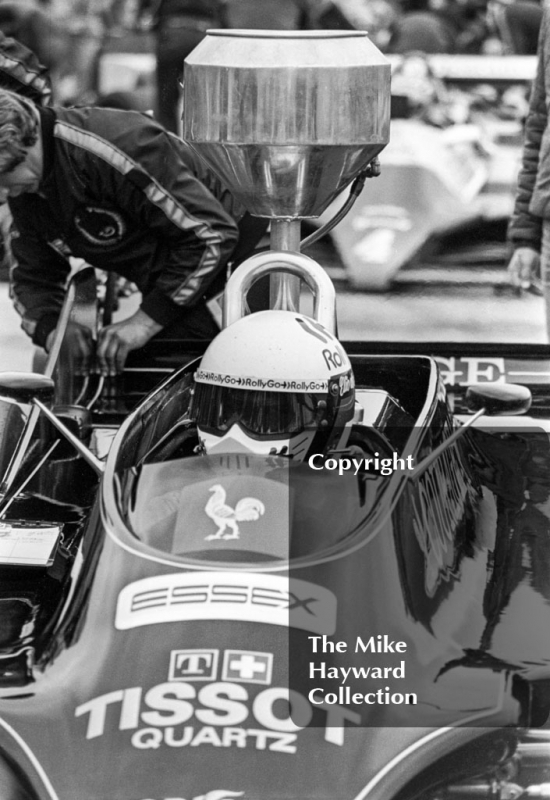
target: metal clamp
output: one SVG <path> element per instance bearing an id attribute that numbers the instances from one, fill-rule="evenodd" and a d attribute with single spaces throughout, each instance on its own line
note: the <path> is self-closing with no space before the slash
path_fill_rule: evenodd
<path id="1" fill-rule="evenodd" d="M 282 252 L 269 251 L 252 256 L 240 265 L 230 277 L 225 288 L 223 307 L 223 328 L 227 327 L 250 312 L 246 300 L 247 292 L 257 280 L 267 275 L 272 277 L 271 290 L 276 289 L 274 301 L 271 306 L 275 309 L 297 311 L 299 307 L 299 281 L 295 281 L 287 276 L 293 276 L 303 281 L 311 291 L 314 299 L 313 315 L 328 331 L 334 334 L 336 329 L 336 293 L 331 280 L 321 266 L 311 258 L 299 253 L 286 251 Z M 274 287 L 273 281 L 274 277 L 276 282 Z"/>

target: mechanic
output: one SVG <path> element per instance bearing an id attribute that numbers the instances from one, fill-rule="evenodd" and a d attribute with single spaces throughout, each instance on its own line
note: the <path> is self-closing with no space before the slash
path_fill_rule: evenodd
<path id="1" fill-rule="evenodd" d="M 50 105 L 52 98 L 52 87 L 48 69 L 42 64 L 31 50 L 19 41 L 0 32 L 0 87 L 7 89 L 29 98 L 40 105 Z M 10 248 L 10 232 L 12 225 L 11 216 L 7 206 L 0 206 L 0 275 L 3 280 L 7 279 L 11 259 Z"/>
<path id="2" fill-rule="evenodd" d="M 550 129 L 547 106 L 550 101 L 550 75 L 547 71 L 550 57 L 550 23 L 549 10 L 545 5 L 539 39 L 537 73 L 532 87 L 529 110 L 526 120 L 522 164 L 518 178 L 514 210 L 508 228 L 508 238 L 514 248 L 508 267 L 511 283 L 519 289 L 531 289 L 544 295 L 547 337 L 550 343 Z"/>
<path id="3" fill-rule="evenodd" d="M 142 294 L 141 307 L 127 319 L 107 326 L 98 333 L 97 354 L 99 369 L 106 376 L 122 371 L 128 352 L 139 348 L 159 333 L 175 338 L 211 339 L 219 330 L 206 305 L 205 294 L 223 286 L 223 271 L 230 258 L 246 257 L 264 231 L 268 221 L 254 221 L 184 143 L 141 113 L 100 108 L 41 108 L 11 92 L 0 89 L 0 200 L 8 200 L 14 221 L 12 293 L 23 327 L 35 344 L 49 349 L 62 303 L 72 255 L 83 259 L 98 269 L 113 271 L 136 283 Z M 92 368 L 93 344 L 89 329 L 71 323 L 70 350 L 76 371 L 86 374 Z"/>
<path id="4" fill-rule="evenodd" d="M 155 42 L 157 103 L 157 119 L 170 131 L 177 132 L 179 125 L 179 86 L 182 80 L 184 60 L 205 36 L 208 29 L 224 27 L 223 15 L 225 0 L 138 0 L 136 11 L 136 25 L 147 25 L 146 18 L 150 15 Z"/>
<path id="5" fill-rule="evenodd" d="M 6 37 L 11 37 L 29 49 L 47 69 L 54 89 L 54 95 L 59 95 L 63 90 L 67 68 L 70 44 L 66 20 L 52 11 L 51 7 L 46 7 L 41 3 L 10 0 L 0 0 L 0 30 Z"/>

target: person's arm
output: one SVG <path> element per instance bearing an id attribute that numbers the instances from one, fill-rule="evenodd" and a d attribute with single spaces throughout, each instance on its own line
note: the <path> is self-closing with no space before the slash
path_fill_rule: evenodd
<path id="1" fill-rule="evenodd" d="M 521 167 L 518 177 L 514 210 L 508 228 L 508 238 L 515 251 L 519 248 L 529 248 L 540 252 L 542 229 L 542 219 L 530 212 L 529 208 L 537 179 L 541 143 L 548 121 L 546 105 L 545 72 L 545 45 L 543 33 L 548 25 L 543 23 L 539 45 L 539 53 L 536 76 L 532 87 L 529 111 L 525 126 L 525 134 Z"/>
<path id="2" fill-rule="evenodd" d="M 22 327 L 36 345 L 44 347 L 49 335 L 56 325 L 65 295 L 65 288 L 70 266 L 67 259 L 53 249 L 33 230 L 31 225 L 32 213 L 20 215 L 11 203 L 9 204 L 15 212 L 15 230 L 11 245 L 14 263 L 11 275 L 11 285 L 10 289 L 15 308 L 22 318 Z M 16 201 L 18 206 L 23 202 L 23 198 Z"/>
<path id="3" fill-rule="evenodd" d="M 513 249 L 508 265 L 508 273 L 511 284 L 519 289 L 529 289 L 540 272 L 540 255 L 542 232 L 542 218 L 530 212 L 530 206 L 537 179 L 542 139 L 548 123 L 546 104 L 545 73 L 545 40 L 547 24 L 544 20 L 539 37 L 537 71 L 531 92 L 529 111 L 525 126 L 525 134 L 521 167 L 517 184 L 514 210 L 508 226 L 508 239 Z"/>
<path id="4" fill-rule="evenodd" d="M 158 323 L 165 327 L 181 319 L 186 309 L 200 301 L 211 284 L 230 258 L 238 239 L 238 225 L 207 187 L 191 170 L 178 153 L 177 142 L 163 131 L 155 126 L 155 155 L 153 162 L 141 160 L 143 169 L 129 173 L 115 192 L 122 209 L 132 215 L 137 224 L 157 238 L 164 252 L 162 266 L 151 289 L 143 295 L 141 309 Z"/>
<path id="5" fill-rule="evenodd" d="M 98 340 L 97 355 L 97 361 L 100 372 L 104 375 L 115 375 L 123 370 L 128 353 L 145 345 L 154 335 L 162 330 L 163 326 L 152 319 L 140 308 L 128 318 L 116 323 L 111 324 L 101 329 Z"/>
<path id="6" fill-rule="evenodd" d="M 158 331 L 183 317 L 187 309 L 202 300 L 206 291 L 230 258 L 238 238 L 238 225 L 207 187 L 190 168 L 191 160 L 182 157 L 183 145 L 157 125 L 142 122 L 139 139 L 140 147 L 133 150 L 135 168 L 123 174 L 118 170 L 110 170 L 102 179 L 102 198 L 111 197 L 125 215 L 132 219 L 133 223 L 157 238 L 163 255 L 161 267 L 148 291 L 144 292 L 139 314 L 102 330 L 98 345 L 99 366 L 104 373 L 120 371 L 128 352 L 142 346 Z"/>
<path id="7" fill-rule="evenodd" d="M 29 197 L 11 200 L 10 206 L 15 213 L 17 225 L 11 247 L 14 260 L 11 277 L 10 293 L 16 310 L 22 317 L 22 327 L 35 344 L 50 352 L 59 316 L 65 297 L 67 280 L 71 267 L 67 258 L 51 246 L 39 235 L 33 210 L 36 199 Z M 88 327 L 69 321 L 64 338 L 65 352 L 76 374 L 88 374 L 93 364 L 95 349 L 92 332 Z"/>

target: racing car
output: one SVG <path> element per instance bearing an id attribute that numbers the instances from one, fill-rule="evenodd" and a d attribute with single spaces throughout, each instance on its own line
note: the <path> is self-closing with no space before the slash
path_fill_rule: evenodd
<path id="1" fill-rule="evenodd" d="M 0 395 L 40 410 L 41 436 L 30 439 L 13 485 L 5 489 L 0 534 L 2 561 L 2 631 L 0 723 L 2 797 L 6 800 L 201 797 L 475 797 L 544 796 L 548 744 L 543 725 L 550 709 L 548 674 L 548 424 L 535 410 L 526 418 L 531 393 L 525 387 L 489 382 L 456 392 L 461 402 L 486 415 L 474 427 L 468 414 L 453 415 L 436 360 L 426 355 L 379 355 L 357 351 L 349 343 L 359 413 L 349 431 L 372 462 L 358 471 L 337 468 L 321 457 L 309 463 L 278 455 L 220 450 L 200 451 L 196 415 L 190 412 L 199 360 L 170 375 L 129 414 L 79 406 L 48 409 L 55 382 L 46 375 L 0 375 Z M 324 343 L 305 332 L 321 350 L 337 345 L 321 321 L 287 311 L 268 311 L 258 316 L 288 314 L 298 331 L 309 325 Z M 18 406 L 3 402 L 3 453 L 24 425 Z M 294 272 L 321 273 L 320 292 L 326 292 L 325 272 L 302 257 Z M 415 469 L 384 472 L 382 458 L 410 460 Z M 119 427 L 105 462 L 99 443 Z M 378 705 L 349 705 L 356 697 L 379 696 Z M 236 273 L 227 295 L 241 291 L 243 274 Z M 344 448 L 331 456 L 343 466 L 353 450 Z M 367 668 L 383 670 L 384 680 L 364 678 Z M 403 705 L 403 697 L 416 695 L 415 705 Z M 342 681 L 343 670 L 361 677 Z"/>
<path id="2" fill-rule="evenodd" d="M 413 53 L 392 57 L 392 138 L 383 155 L 380 178 L 367 182 L 352 210 L 325 240 L 325 252 L 330 274 L 358 291 L 387 291 L 401 284 L 429 281 L 481 282 L 502 284 L 506 258 L 506 226 L 513 208 L 514 194 L 520 163 L 529 88 L 535 72 L 535 56 L 452 56 Z M 342 204 L 341 197 L 319 220 L 324 223 Z"/>
<path id="3" fill-rule="evenodd" d="M 99 377 L 80 384 L 63 366 L 63 330 L 73 314 L 94 324 L 92 271 L 78 272 L 71 283 L 44 374 L 0 374 L 0 451 L 4 472 L 0 510 L 1 597 L 0 716 L 0 783 L 2 800 L 223 800 L 227 798 L 505 798 L 546 796 L 550 702 L 548 624 L 548 349 L 517 350 L 506 358 L 478 347 L 469 352 L 431 345 L 383 353 L 358 342 L 338 342 L 334 287 L 322 267 L 300 252 L 276 250 L 254 256 L 236 269 L 225 288 L 223 329 L 202 354 L 177 341 L 139 355 L 116 386 L 102 386 Z M 265 275 L 274 280 L 273 308 L 247 314 L 247 290 Z M 294 278 L 306 284 L 313 296 L 313 312 L 305 315 L 293 301 Z M 344 41 L 347 52 L 363 43 Z M 290 161 L 280 158 L 286 178 Z"/>

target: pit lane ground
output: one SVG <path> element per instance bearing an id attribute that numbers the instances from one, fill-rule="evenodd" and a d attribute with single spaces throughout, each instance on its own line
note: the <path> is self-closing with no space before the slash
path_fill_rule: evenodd
<path id="1" fill-rule="evenodd" d="M 342 340 L 405 341 L 451 341 L 545 343 L 543 304 L 541 298 L 528 294 L 518 297 L 501 287 L 498 291 L 490 284 L 438 285 L 431 284 L 404 287 L 384 294 L 352 293 L 343 285 L 338 287 L 338 311 L 339 335 Z M 20 328 L 20 321 L 10 302 L 7 283 L 0 283 L 0 370 L 12 370 L 25 371 L 31 368 L 33 346 Z"/>

